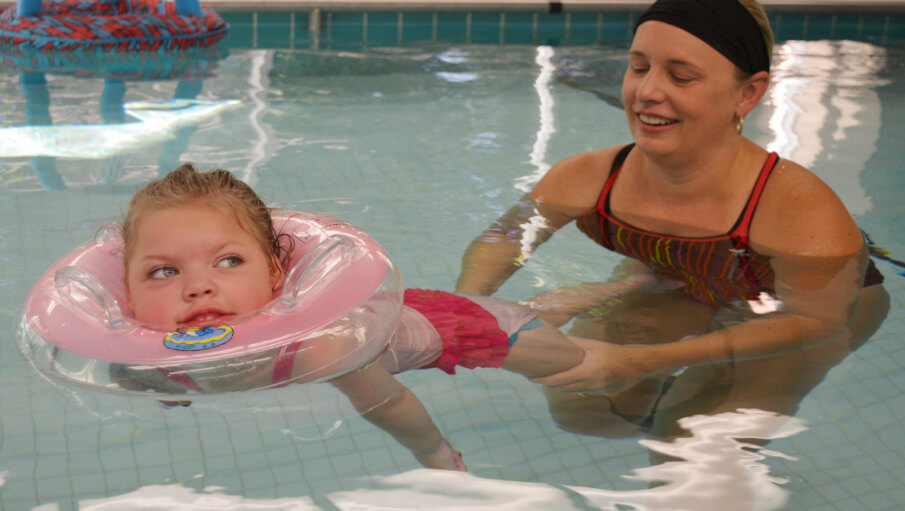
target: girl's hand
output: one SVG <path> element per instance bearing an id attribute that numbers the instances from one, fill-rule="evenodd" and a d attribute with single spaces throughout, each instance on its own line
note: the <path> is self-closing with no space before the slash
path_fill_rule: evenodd
<path id="1" fill-rule="evenodd" d="M 465 472 L 467 469 L 463 462 L 461 452 L 455 450 L 446 439 L 442 439 L 438 448 L 432 453 L 425 455 L 416 455 L 419 462 L 425 467 L 430 468 L 459 471 Z"/>
<path id="2" fill-rule="evenodd" d="M 571 392 L 593 392 L 607 394 L 617 394 L 633 386 L 654 372 L 646 370 L 647 358 L 644 353 L 647 347 L 638 345 L 624 346 L 600 341 L 570 337 L 570 340 L 585 350 L 585 356 L 580 364 L 568 370 L 552 375 L 531 379 L 533 381 L 560 391 Z"/>

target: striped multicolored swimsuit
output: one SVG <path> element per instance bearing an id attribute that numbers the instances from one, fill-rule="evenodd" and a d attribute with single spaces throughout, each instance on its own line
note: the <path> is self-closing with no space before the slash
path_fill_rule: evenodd
<path id="1" fill-rule="evenodd" d="M 610 214 L 609 195 L 624 161 L 634 144 L 623 147 L 616 157 L 595 209 L 577 220 L 578 227 L 593 240 L 609 249 L 645 263 L 657 274 L 685 283 L 684 294 L 711 307 L 719 308 L 740 300 L 756 300 L 761 292 L 774 293 L 774 274 L 769 258 L 752 250 L 749 244 L 749 230 L 761 193 L 778 159 L 776 152 L 769 155 L 744 209 L 729 232 L 720 236 L 701 238 L 675 237 L 644 231 L 619 220 Z"/>

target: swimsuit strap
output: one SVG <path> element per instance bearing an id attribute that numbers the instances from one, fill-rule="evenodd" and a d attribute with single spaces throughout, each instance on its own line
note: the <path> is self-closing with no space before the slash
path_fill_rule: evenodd
<path id="1" fill-rule="evenodd" d="M 739 219 L 735 228 L 729 234 L 735 245 L 735 254 L 739 261 L 740 267 L 751 287 L 751 292 L 747 299 L 756 299 L 761 292 L 768 290 L 751 270 L 752 259 L 748 249 L 750 240 L 749 233 L 752 220 L 767 180 L 775 167 L 779 155 L 775 152 L 771 152 L 761 171 L 757 181 L 750 195 L 745 209 Z"/>
<path id="2" fill-rule="evenodd" d="M 765 185 L 779 158 L 777 152 L 771 152 L 761 170 L 755 185 L 750 194 L 745 207 L 739 216 L 729 235 L 735 242 L 737 249 L 747 248 L 749 244 L 749 236 L 750 226 Z M 621 168 L 628 154 L 635 144 L 629 144 L 621 149 L 614 159 L 608 178 L 603 188 L 596 208 L 602 219 L 611 217 L 610 213 L 609 202 L 610 193 Z M 603 232 L 603 239 L 607 248 L 614 249 L 607 232 Z"/>
<path id="3" fill-rule="evenodd" d="M 621 149 L 614 158 L 609 175 L 600 194 L 596 208 L 601 216 L 601 220 L 609 217 L 609 195 L 618 174 L 626 158 L 636 144 L 632 143 L 625 146 Z M 611 250 L 615 250 L 610 239 L 606 222 L 601 221 L 602 234 L 601 238 L 606 247 Z"/>
<path id="4" fill-rule="evenodd" d="M 749 245 L 749 233 L 752 220 L 764 188 L 768 179 L 776 165 L 779 158 L 777 152 L 771 152 L 761 170 L 757 181 L 750 195 L 745 208 L 736 225 L 730 232 L 731 239 L 735 240 L 737 249 L 747 248 Z"/>

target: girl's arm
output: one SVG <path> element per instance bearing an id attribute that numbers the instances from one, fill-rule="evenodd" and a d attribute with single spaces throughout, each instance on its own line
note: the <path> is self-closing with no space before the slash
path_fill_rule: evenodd
<path id="1" fill-rule="evenodd" d="M 461 454 L 455 451 L 443 437 L 421 402 L 409 389 L 400 383 L 384 368 L 378 363 L 374 363 L 329 381 L 347 396 L 357 411 L 366 419 L 390 434 L 401 444 L 410 450 L 423 466 L 430 468 L 465 471 L 466 469 L 461 459 Z"/>

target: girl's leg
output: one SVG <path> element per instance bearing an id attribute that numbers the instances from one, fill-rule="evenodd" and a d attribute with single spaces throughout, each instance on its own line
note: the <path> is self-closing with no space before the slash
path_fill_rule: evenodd
<path id="1" fill-rule="evenodd" d="M 510 350 L 502 365 L 503 368 L 531 378 L 554 374 L 576 366 L 583 359 L 584 351 L 572 342 L 555 327 L 541 320 L 526 306 L 498 298 L 468 295 L 468 298 L 476 303 L 496 318 L 500 328 L 510 336 Z"/>

